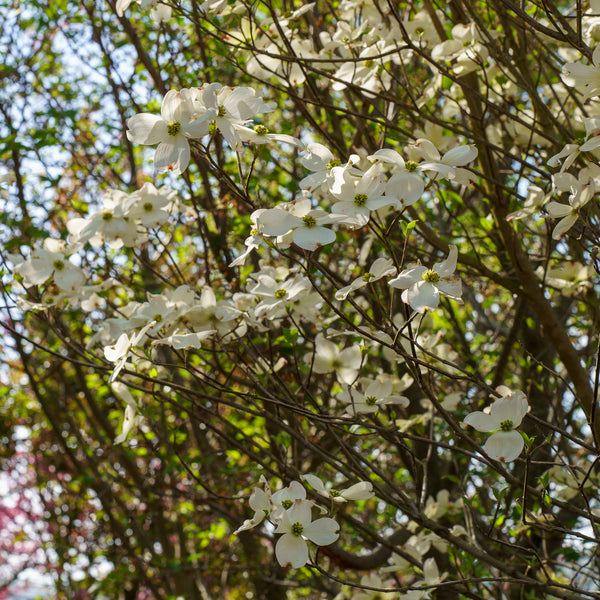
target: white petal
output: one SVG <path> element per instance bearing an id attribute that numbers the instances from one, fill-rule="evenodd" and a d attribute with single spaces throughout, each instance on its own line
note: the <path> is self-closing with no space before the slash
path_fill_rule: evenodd
<path id="1" fill-rule="evenodd" d="M 439 290 L 432 284 L 425 281 L 421 281 L 406 290 L 406 299 L 411 307 L 418 312 L 425 312 L 425 310 L 435 310 L 439 304 Z"/>
<path id="2" fill-rule="evenodd" d="M 174 121 L 180 121 L 181 115 L 178 114 L 178 109 L 182 103 L 184 98 L 182 96 L 181 92 L 177 90 L 169 90 L 164 97 L 161 108 L 161 115 L 163 120 L 167 123 Z"/>
<path id="3" fill-rule="evenodd" d="M 131 142 L 146 145 L 153 145 L 162 141 L 169 137 L 167 130 L 167 123 L 159 116 L 147 113 L 142 113 L 133 116 L 128 121 L 128 126 L 127 137 Z"/>
<path id="4" fill-rule="evenodd" d="M 64 269 L 54 271 L 54 280 L 58 287 L 66 291 L 75 292 L 79 291 L 85 284 L 85 276 L 79 268 L 69 263 L 65 263 Z"/>
<path id="5" fill-rule="evenodd" d="M 493 434 L 487 441 L 484 446 L 485 452 L 492 458 L 506 462 L 511 462 L 517 458 L 523 449 L 524 443 L 522 436 L 518 431 L 514 431 L 504 432 L 500 431 Z"/>
<path id="6" fill-rule="evenodd" d="M 456 279 L 452 279 L 445 281 L 441 281 L 435 284 L 440 292 L 449 297 L 456 300 L 460 300 L 462 292 L 462 284 L 460 280 Z"/>
<path id="7" fill-rule="evenodd" d="M 293 228 L 299 226 L 299 219 L 285 210 L 275 208 L 265 210 L 257 217 L 256 221 L 258 230 L 265 235 L 270 236 L 278 236 L 283 235 Z"/>
<path id="8" fill-rule="evenodd" d="M 190 158 L 190 151 L 189 144 L 186 138 L 180 134 L 176 136 L 170 136 L 169 141 L 160 143 L 155 153 L 154 160 L 155 170 L 160 171 L 170 170 L 176 175 L 180 174 L 187 169 Z"/>
<path id="9" fill-rule="evenodd" d="M 371 498 L 374 494 L 373 493 L 373 486 L 371 482 L 362 481 L 355 484 L 344 490 L 342 490 L 341 495 L 345 498 L 349 500 L 363 500 Z"/>
<path id="10" fill-rule="evenodd" d="M 124 356 L 129 351 L 130 345 L 129 339 L 126 333 L 122 333 L 115 344 L 112 346 L 108 346 L 104 348 L 104 354 L 106 359 L 111 362 L 115 362 Z"/>
<path id="11" fill-rule="evenodd" d="M 506 421 L 511 421 L 514 428 L 518 427 L 528 410 L 528 405 L 525 397 L 521 392 L 521 395 L 504 396 L 493 403 L 489 414 L 499 423 Z"/>
<path id="12" fill-rule="evenodd" d="M 136 423 L 137 410 L 133 405 L 128 404 L 125 409 L 123 421 L 122 426 L 121 434 L 117 436 L 114 440 L 114 444 L 119 444 L 126 440 L 128 434 L 132 430 Z"/>
<path id="13" fill-rule="evenodd" d="M 476 411 L 467 415 L 463 421 L 463 424 L 469 425 L 473 427 L 478 431 L 485 432 L 497 431 L 500 426 L 500 422 L 489 414 L 480 411 Z"/>
<path id="14" fill-rule="evenodd" d="M 401 155 L 393 149 L 389 149 L 385 148 L 377 151 L 372 155 L 369 155 L 367 158 L 372 161 L 377 160 L 387 163 L 396 165 L 398 167 L 403 170 L 405 169 L 405 162 Z"/>
<path id="15" fill-rule="evenodd" d="M 299 568 L 305 565 L 308 560 L 308 548 L 306 543 L 300 536 L 296 536 L 291 533 L 286 533 L 281 537 L 277 543 L 275 550 L 276 557 L 279 563 L 283 567 L 290 566 L 293 568 Z"/>
<path id="16" fill-rule="evenodd" d="M 334 519 L 328 518 L 320 518 L 306 526 L 303 531 L 303 535 L 316 544 L 320 546 L 328 545 L 336 541 L 338 538 L 339 525 Z"/>
<path id="17" fill-rule="evenodd" d="M 387 184 L 385 193 L 393 196 L 401 200 L 404 206 L 410 206 L 420 199 L 424 192 L 424 182 L 421 176 L 415 173 L 403 172 L 395 174 L 391 177 Z"/>
<path id="18" fill-rule="evenodd" d="M 464 145 L 453 148 L 443 155 L 442 162 L 448 165 L 455 166 L 463 166 L 474 160 L 478 154 L 477 148 L 473 145 Z"/>
<path id="19" fill-rule="evenodd" d="M 559 240 L 575 223 L 578 219 L 578 215 L 576 213 L 572 213 L 564 218 L 557 224 L 552 233 L 552 238 L 555 240 Z"/>
<path id="20" fill-rule="evenodd" d="M 295 244 L 304 249 L 309 251 L 313 251 L 319 247 L 334 242 L 336 238 L 335 232 L 324 227 L 317 227 L 319 226 L 310 228 L 302 227 L 294 230 L 293 235 L 293 240 Z"/>
<path id="21" fill-rule="evenodd" d="M 573 210 L 571 206 L 553 201 L 548 204 L 546 208 L 549 216 L 553 218 L 561 218 L 571 214 Z"/>
<path id="22" fill-rule="evenodd" d="M 456 268 L 458 253 L 457 247 L 454 245 L 449 245 L 449 252 L 448 256 L 446 260 L 433 266 L 433 270 L 442 278 L 448 277 L 453 274 Z"/>
<path id="23" fill-rule="evenodd" d="M 424 266 L 416 266 L 403 271 L 395 278 L 389 281 L 388 284 L 398 289 L 405 289 L 422 280 L 423 275 L 429 270 Z"/>
<path id="24" fill-rule="evenodd" d="M 304 480 L 308 482 L 313 488 L 315 490 L 321 493 L 325 492 L 327 495 L 328 493 L 321 479 L 316 476 L 312 474 L 305 474 L 300 477 Z"/>

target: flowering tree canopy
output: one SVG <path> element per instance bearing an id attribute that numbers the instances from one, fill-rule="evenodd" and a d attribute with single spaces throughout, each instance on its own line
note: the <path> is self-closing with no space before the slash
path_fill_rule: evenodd
<path id="1" fill-rule="evenodd" d="M 63 0 L 0 0 L 0 255 L 1 267 L 0 468 L 9 478 L 26 466 L 13 494 L 0 496 L 0 518 L 15 515 L 0 551 L 12 556 L 6 586 L 28 565 L 48 573 L 59 598 L 145 600 L 255 598 L 260 600 L 408 598 L 412 600 L 600 598 L 599 398 L 600 222 L 595 186 L 600 187 L 600 1 L 350 0 L 287 1 Z"/>

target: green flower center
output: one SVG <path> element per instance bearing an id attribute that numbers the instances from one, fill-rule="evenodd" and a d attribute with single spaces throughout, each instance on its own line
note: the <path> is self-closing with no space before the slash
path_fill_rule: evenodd
<path id="1" fill-rule="evenodd" d="M 368 396 L 366 397 L 365 398 L 365 404 L 367 404 L 369 406 L 373 406 L 377 404 L 377 397 L 373 396 Z"/>
<path id="2" fill-rule="evenodd" d="M 366 68 L 370 68 L 374 65 L 374 61 L 373 59 L 369 59 L 365 61 L 365 66 Z"/>
<path id="3" fill-rule="evenodd" d="M 431 283 L 435 283 L 439 282 L 440 278 L 439 274 L 435 271 L 433 269 L 429 269 L 423 274 L 422 279 L 426 282 Z"/>
<path id="4" fill-rule="evenodd" d="M 257 135 L 262 136 L 264 136 L 268 134 L 269 130 L 266 126 L 262 125 L 257 125 L 254 129 Z"/>
<path id="5" fill-rule="evenodd" d="M 61 260 L 55 260 L 53 264 L 54 270 L 58 271 L 62 271 L 65 267 L 65 265 L 63 261 Z"/>
<path id="6" fill-rule="evenodd" d="M 289 499 L 286 499 L 281 502 L 281 506 L 285 509 L 287 510 L 288 509 L 293 505 L 293 501 Z"/>
<path id="7" fill-rule="evenodd" d="M 317 226 L 317 221 L 315 217 L 310 215 L 305 215 L 302 219 L 303 223 L 306 228 L 313 228 Z"/>
<path id="8" fill-rule="evenodd" d="M 414 172 L 417 170 L 418 164 L 417 162 L 413 161 L 408 161 L 405 163 L 405 167 L 408 172 Z"/>
<path id="9" fill-rule="evenodd" d="M 168 123 L 167 127 L 167 131 L 170 136 L 175 136 L 179 134 L 181 130 L 181 125 L 179 121 L 172 121 Z"/>
<path id="10" fill-rule="evenodd" d="M 505 420 L 500 423 L 500 427 L 501 431 L 505 432 L 512 431 L 514 428 L 514 423 L 510 419 L 506 419 L 508 420 Z"/>
<path id="11" fill-rule="evenodd" d="M 218 111 L 218 115 L 216 115 L 220 118 L 224 118 L 225 117 L 227 112 L 225 107 L 223 105 L 219 105 Z"/>
<path id="12" fill-rule="evenodd" d="M 300 522 L 295 522 L 291 527 L 291 533 L 296 536 L 301 536 L 303 531 L 303 526 Z"/>
<path id="13" fill-rule="evenodd" d="M 285 289 L 279 288 L 281 289 L 276 290 L 274 294 L 275 298 L 279 299 L 283 299 L 286 298 L 287 294 L 287 292 Z"/>
<path id="14" fill-rule="evenodd" d="M 144 211 L 149 213 L 152 212 L 153 208 L 153 204 L 150 202 L 146 202 L 145 204 L 144 202 L 143 209 Z"/>
<path id="15" fill-rule="evenodd" d="M 331 159 L 327 164 L 327 169 L 331 169 L 334 167 L 341 166 L 341 164 L 342 164 L 340 159 L 334 158 L 335 159 Z"/>
<path id="16" fill-rule="evenodd" d="M 425 29 L 421 27 L 419 27 L 415 29 L 415 33 L 420 37 L 425 33 Z"/>
<path id="17" fill-rule="evenodd" d="M 108 222 L 112 220 L 113 216 L 113 215 L 110 211 L 106 211 L 102 213 L 102 220 Z"/>
<path id="18" fill-rule="evenodd" d="M 329 492 L 332 497 L 339 497 L 340 495 L 340 493 L 338 491 L 334 490 L 330 490 Z"/>
<path id="19" fill-rule="evenodd" d="M 359 207 L 360 207 L 364 206 L 367 202 L 368 200 L 368 196 L 363 193 L 359 193 L 361 194 L 356 194 L 354 198 L 354 204 Z"/>
<path id="20" fill-rule="evenodd" d="M 153 318 L 153 320 L 159 323 L 163 320 L 163 318 L 161 314 L 155 314 Z"/>
<path id="21" fill-rule="evenodd" d="M 256 228 L 252 228 L 249 235 L 254 236 L 258 234 L 258 229 Z"/>
<path id="22" fill-rule="evenodd" d="M 374 278 L 374 274 L 370 272 L 366 272 L 362 277 L 362 279 L 363 281 L 368 283 L 370 280 Z"/>

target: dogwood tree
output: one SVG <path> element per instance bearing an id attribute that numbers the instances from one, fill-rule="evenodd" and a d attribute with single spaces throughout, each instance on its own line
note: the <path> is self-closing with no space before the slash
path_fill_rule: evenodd
<path id="1" fill-rule="evenodd" d="M 0 122 L 2 274 L 3 425 L 7 441 L 26 434 L 36 473 L 28 484 L 46 508 L 48 567 L 59 597 L 149 599 L 260 598 L 567 599 L 600 598 L 598 460 L 600 273 L 596 186 L 600 186 L 600 3 L 594 0 L 571 2 L 335 0 L 306 3 L 275 1 L 38 2 L 1 0 Z"/>

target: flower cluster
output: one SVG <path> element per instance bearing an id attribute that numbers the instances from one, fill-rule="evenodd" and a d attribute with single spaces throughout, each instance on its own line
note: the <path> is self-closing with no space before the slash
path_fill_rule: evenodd
<path id="1" fill-rule="evenodd" d="M 300 568 L 309 561 L 308 540 L 318 546 L 325 546 L 333 543 L 338 539 L 339 524 L 331 517 L 312 518 L 313 508 L 317 508 L 323 513 L 327 511 L 308 499 L 306 490 L 300 482 L 292 481 L 289 486 L 272 493 L 266 479 L 262 478 L 263 488 L 256 487 L 250 496 L 249 503 L 254 512 L 254 516 L 242 524 L 234 533 L 237 534 L 257 526 L 267 519 L 276 526 L 274 533 L 281 535 L 275 547 L 275 555 L 280 565 L 285 567 Z M 340 492 L 328 489 L 318 477 L 307 474 L 302 477 L 321 495 L 330 498 L 335 502 L 345 502 L 349 500 L 365 500 L 373 496 L 372 485 L 368 482 L 359 482 Z"/>
<path id="2" fill-rule="evenodd" d="M 180 174 L 187 169 L 190 159 L 190 149 L 189 140 L 199 140 L 208 134 L 212 123 L 219 130 L 232 149 L 239 150 L 244 140 L 249 140 L 247 125 L 257 113 L 271 112 L 275 105 L 266 103 L 252 88 L 246 87 L 231 88 L 217 83 L 212 83 L 196 88 L 168 91 L 163 100 L 160 116 L 147 113 L 137 114 L 129 119 L 127 135 L 131 142 L 146 145 L 159 144 L 154 157 L 154 164 L 157 171 L 170 171 L 175 174 Z"/>

